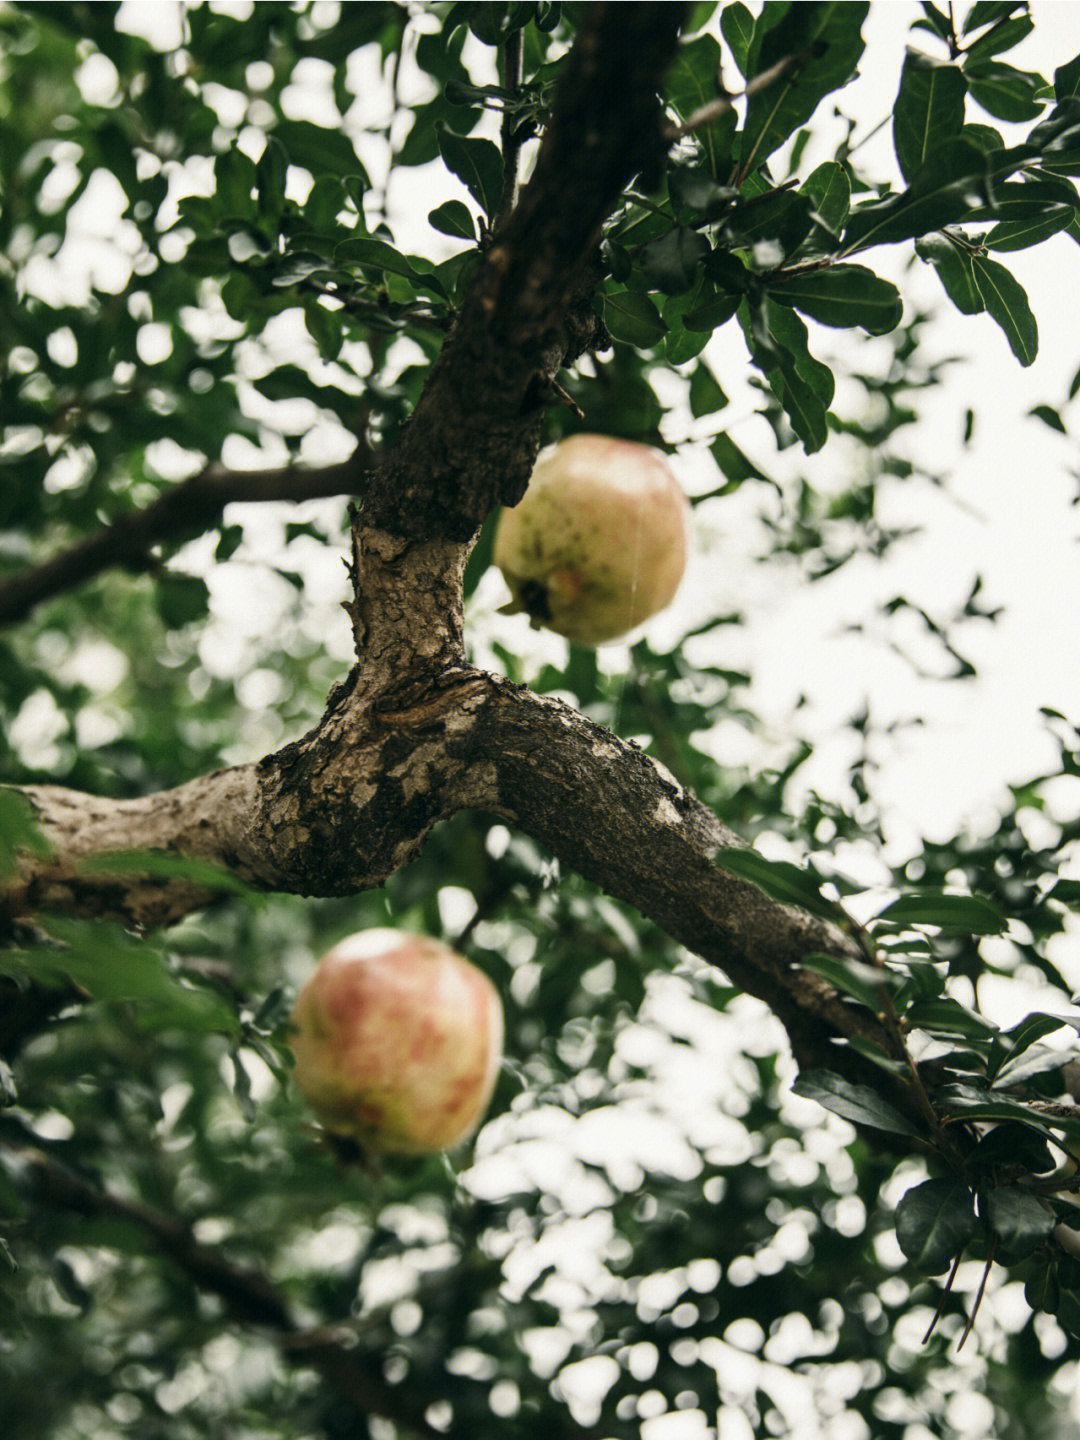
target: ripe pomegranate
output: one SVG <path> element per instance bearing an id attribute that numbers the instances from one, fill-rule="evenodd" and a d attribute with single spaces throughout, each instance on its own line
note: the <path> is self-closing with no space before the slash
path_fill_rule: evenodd
<path id="1" fill-rule="evenodd" d="M 324 958 L 297 996 L 292 1015 L 296 1084 L 328 1131 L 358 1140 L 364 1148 L 379 1153 L 424 1154 L 452 1147 L 475 1131 L 491 1099 L 501 1057 L 503 1018 L 499 993 L 481 970 L 436 939 L 385 929 L 373 929 L 344 938 Z"/>
<path id="2" fill-rule="evenodd" d="M 671 603 L 683 576 L 689 545 L 689 504 L 663 453 L 640 443 L 600 435 L 578 434 L 541 453 L 522 502 L 500 516 L 493 557 L 507 580 L 513 597 L 508 609 L 527 612 L 535 626 L 544 625 L 578 644 L 595 645 L 620 637 Z"/>

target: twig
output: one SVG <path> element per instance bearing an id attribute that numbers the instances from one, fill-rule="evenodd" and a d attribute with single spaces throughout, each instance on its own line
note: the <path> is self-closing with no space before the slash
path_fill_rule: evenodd
<path id="1" fill-rule="evenodd" d="M 671 143 L 710 124 L 733 109 L 739 99 L 750 98 L 773 84 L 806 60 L 811 52 L 803 51 L 796 54 L 787 56 L 749 81 L 743 90 L 733 95 L 721 96 L 699 108 L 679 124 L 668 124 L 661 130 L 664 140 Z"/>
<path id="2" fill-rule="evenodd" d="M 47 559 L 0 580 L 0 627 L 21 621 L 37 605 L 88 581 L 109 567 L 120 566 L 139 571 L 152 565 L 151 548 L 164 541 L 201 534 L 215 526 L 227 504 L 275 501 L 294 501 L 360 493 L 371 465 L 366 445 L 360 445 L 345 462 L 311 470 L 290 466 L 247 471 L 230 470 L 213 461 L 188 479 L 172 487 L 146 508 L 119 516 L 112 524 Z"/>
<path id="3" fill-rule="evenodd" d="M 498 231 L 507 219 L 516 201 L 519 159 L 522 145 L 521 120 L 511 109 L 505 108 L 502 116 L 500 137 L 503 162 L 503 186 L 492 222 L 492 232 Z M 522 75 L 522 33 L 519 29 L 511 32 L 504 44 L 502 54 L 502 84 L 507 91 L 514 91 L 520 86 Z"/>

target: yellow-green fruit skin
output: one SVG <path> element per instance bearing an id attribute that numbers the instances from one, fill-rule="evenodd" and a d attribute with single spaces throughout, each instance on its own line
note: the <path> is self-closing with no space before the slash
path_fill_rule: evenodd
<path id="1" fill-rule="evenodd" d="M 650 446 L 605 436 L 584 434 L 571 437 L 541 454 L 521 503 L 501 513 L 493 555 L 511 590 L 514 607 L 575 643 L 594 646 L 621 637 L 671 603 L 682 580 L 689 552 L 690 506 L 663 453 Z"/>
<path id="2" fill-rule="evenodd" d="M 370 1152 L 417 1155 L 450 1149 L 475 1131 L 490 1102 L 502 1056 L 503 1012 L 497 989 L 481 970 L 438 940 L 387 929 L 372 929 L 346 938 L 327 954 L 297 996 L 292 1015 L 291 1046 L 295 1057 L 294 1080 L 318 1119 L 331 1132 L 357 1140 Z"/>

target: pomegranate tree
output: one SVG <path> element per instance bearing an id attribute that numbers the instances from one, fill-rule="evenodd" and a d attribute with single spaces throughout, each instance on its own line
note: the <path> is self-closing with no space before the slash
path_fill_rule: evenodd
<path id="1" fill-rule="evenodd" d="M 544 625 L 577 643 L 595 645 L 620 637 L 671 603 L 684 573 L 689 545 L 689 504 L 663 453 L 641 443 L 594 434 L 578 434 L 541 453 L 522 502 L 501 514 L 493 556 L 512 590 L 511 609 L 527 612 L 535 626 Z"/>
<path id="2" fill-rule="evenodd" d="M 343 939 L 324 958 L 299 993 L 292 1013 L 296 1084 L 328 1131 L 358 1140 L 367 1150 L 385 1153 L 418 1154 L 443 1151 L 475 1131 L 491 1099 L 501 1058 L 503 1019 L 499 994 L 483 971 L 436 939 L 385 929 L 372 929 Z"/>

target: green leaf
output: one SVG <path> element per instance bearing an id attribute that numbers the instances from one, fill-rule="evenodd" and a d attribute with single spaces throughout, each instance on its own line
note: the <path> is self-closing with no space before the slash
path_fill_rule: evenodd
<path id="1" fill-rule="evenodd" d="M 955 65 L 942 63 L 909 49 L 904 62 L 899 90 L 893 113 L 893 144 L 901 172 L 909 182 L 933 149 L 943 141 L 956 135 L 963 125 L 967 84 L 963 72 Z"/>
<path id="2" fill-rule="evenodd" d="M 971 258 L 971 252 L 954 243 L 945 234 L 932 234 L 915 241 L 916 253 L 924 260 L 932 264 L 950 300 L 964 314 L 981 313 L 986 309 L 975 281 Z"/>
<path id="3" fill-rule="evenodd" d="M 170 969 L 164 952 L 153 942 L 133 937 L 118 925 L 102 921 L 86 922 L 49 915 L 41 917 L 43 926 L 61 945 L 6 952 L 5 962 L 16 961 L 23 972 L 47 985 L 66 977 L 95 999 L 106 1002 L 131 1001 L 145 1007 L 146 1020 L 157 1029 L 171 1028 L 234 1034 L 240 1028 L 231 1006 L 213 990 L 184 984 Z"/>
<path id="4" fill-rule="evenodd" d="M 655 305 L 646 295 L 626 290 L 603 295 L 604 321 L 613 338 L 640 348 L 650 348 L 664 338 L 665 330 L 664 323 Z"/>
<path id="5" fill-rule="evenodd" d="M 1043 103 L 1035 97 L 1046 86 L 1043 77 L 1034 72 L 1020 70 L 1003 62 L 987 61 L 978 65 L 965 65 L 965 72 L 972 97 L 987 112 L 1002 120 L 1016 122 L 1037 118 L 1042 113 Z"/>
<path id="6" fill-rule="evenodd" d="M 883 909 L 875 918 L 875 922 L 886 921 L 898 926 L 927 925 L 950 931 L 987 935 L 1002 933 L 1008 921 L 988 902 L 976 896 L 954 894 L 941 891 L 928 891 L 901 896 Z"/>
<path id="7" fill-rule="evenodd" d="M 818 166 L 807 178 L 801 188 L 801 192 L 812 198 L 814 219 L 834 236 L 839 235 L 849 212 L 851 196 L 851 182 L 847 171 L 844 166 L 834 161 L 827 161 Z"/>
<path id="8" fill-rule="evenodd" d="M 974 256 L 972 260 L 975 281 L 987 311 L 1004 332 L 1010 347 L 1023 367 L 1030 366 L 1035 359 L 1038 349 L 1038 334 L 1036 321 L 1032 313 L 1023 287 L 1005 267 L 982 256 Z"/>
<path id="9" fill-rule="evenodd" d="M 896 1212 L 896 1235 L 901 1249 L 909 1261 L 924 1273 L 937 1274 L 947 1270 L 973 1237 L 977 1225 L 972 1194 L 961 1181 L 949 1179 L 932 1179 L 924 1182 L 907 1191 L 898 1204 Z"/>
<path id="10" fill-rule="evenodd" d="M 286 203 L 285 188 L 288 160 L 283 145 L 271 135 L 268 139 L 256 167 L 256 174 L 258 198 L 258 213 L 264 224 L 276 229 Z"/>
<path id="11" fill-rule="evenodd" d="M 272 132 L 274 137 L 283 147 L 290 162 L 307 170 L 315 177 L 331 175 L 343 182 L 347 177 L 358 176 L 362 179 L 364 189 L 370 188 L 370 182 L 351 142 L 343 130 L 337 127 L 325 127 L 302 119 L 283 119 L 276 124 Z"/>
<path id="12" fill-rule="evenodd" d="M 859 326 L 871 334 L 883 334 L 896 328 L 902 316 L 902 300 L 896 287 L 863 266 L 839 264 L 828 268 L 798 273 L 768 287 L 769 297 L 779 304 L 792 306 L 823 324 L 839 328 Z"/>
<path id="13" fill-rule="evenodd" d="M 754 31 L 754 17 L 748 8 L 738 0 L 723 7 L 720 19 L 721 32 L 741 73 L 746 77 L 748 65 L 748 59 Z"/>
<path id="14" fill-rule="evenodd" d="M 202 577 L 175 572 L 164 571 L 156 579 L 154 590 L 154 602 L 161 619 L 168 628 L 177 629 L 204 618 L 208 612 L 209 592 L 206 582 Z"/>
<path id="15" fill-rule="evenodd" d="M 677 227 L 645 245 L 640 252 L 640 264 L 649 288 L 669 294 L 675 294 L 688 290 L 700 275 L 702 260 L 709 250 L 708 242 L 694 230 Z"/>
<path id="16" fill-rule="evenodd" d="M 747 62 L 747 79 L 756 77 L 790 56 L 806 56 L 805 61 L 751 97 L 748 104 L 741 142 L 740 169 L 745 176 L 758 167 L 790 135 L 809 120 L 823 98 L 851 81 L 864 47 L 861 26 L 870 6 L 862 0 L 805 0 L 789 7 L 764 8 L 756 22 Z"/>
<path id="17" fill-rule="evenodd" d="M 961 32 L 965 36 L 985 27 L 998 23 L 1021 9 L 1026 8 L 1025 0 L 976 0 L 966 15 Z"/>
<path id="18" fill-rule="evenodd" d="M 235 145 L 216 158 L 214 165 L 214 179 L 215 183 L 214 204 L 218 213 L 224 217 L 233 220 L 254 220 L 256 212 L 254 193 L 257 179 L 256 164 Z"/>
<path id="19" fill-rule="evenodd" d="M 1046 1174 L 1055 1168 L 1055 1160 L 1046 1139 L 1023 1125 L 1007 1121 L 992 1126 L 979 1140 L 973 1153 L 973 1161 L 979 1166 L 991 1170 L 1002 1168 L 1014 1169 L 1019 1166 L 1034 1174 Z"/>
<path id="20" fill-rule="evenodd" d="M 992 1189 L 980 1196 L 980 1212 L 992 1233 L 997 1238 L 999 1252 L 1002 1258 L 1015 1261 L 1025 1258 L 1049 1237 L 1058 1223 L 1057 1216 L 1043 1202 L 1026 1190 L 1013 1186 Z"/>
<path id="21" fill-rule="evenodd" d="M 981 61 L 1010 49 L 1017 45 L 1033 31 L 1035 25 L 1028 15 L 1015 18 L 993 28 L 970 45 L 967 50 L 967 58 L 969 63 Z"/>
<path id="22" fill-rule="evenodd" d="M 458 200 L 449 200 L 429 212 L 428 219 L 433 228 L 445 234 L 475 242 L 477 238 L 476 223 L 472 214 L 464 203 Z"/>
<path id="23" fill-rule="evenodd" d="M 982 244 L 1000 253 L 1024 249 L 1039 243 L 1069 226 L 1078 212 L 1070 205 L 1060 205 L 1024 220 L 1004 221 L 993 227 L 983 238 Z"/>
<path id="24" fill-rule="evenodd" d="M 312 300 L 304 306 L 305 325 L 316 345 L 322 358 L 326 360 L 335 360 L 340 353 L 344 338 L 343 327 L 343 310 L 329 308 L 317 300 Z"/>
<path id="25" fill-rule="evenodd" d="M 664 341 L 667 358 L 672 365 L 683 365 L 698 356 L 710 338 L 707 333 L 686 326 L 684 318 L 688 310 L 696 304 L 697 296 L 696 291 L 684 291 L 668 296 L 663 306 L 662 317 L 667 332 Z"/>
<path id="26" fill-rule="evenodd" d="M 905 1010 L 905 1020 L 912 1026 L 936 1036 L 959 1037 L 976 1046 L 997 1035 L 997 1027 L 977 1012 L 970 1009 L 950 996 L 943 996 L 934 999 L 918 1000 Z"/>
<path id="27" fill-rule="evenodd" d="M 1041 420 L 1050 428 L 1061 434 L 1067 434 L 1067 428 L 1059 412 L 1048 404 L 1040 404 L 1033 407 L 1028 413 L 1032 416 Z M 1056 885 L 1048 894 L 1047 898 L 1061 898 L 1053 896 Z"/>
<path id="28" fill-rule="evenodd" d="M 460 179 L 490 219 L 497 209 L 503 184 L 503 163 L 500 149 L 491 141 L 483 138 L 458 135 L 444 123 L 437 125 L 437 140 L 440 153 L 448 169 Z"/>
<path id="29" fill-rule="evenodd" d="M 0 878 L 5 878 L 14 873 L 19 853 L 26 850 L 39 856 L 46 856 L 51 853 L 52 847 L 38 826 L 36 812 L 28 799 L 17 791 L 7 788 L 0 788 Z"/>
<path id="30" fill-rule="evenodd" d="M 890 986 L 894 987 L 898 975 L 883 968 L 850 958 L 819 954 L 812 954 L 800 960 L 800 966 L 822 976 L 840 992 L 850 996 L 875 1013 L 881 1009 L 885 993 Z"/>
<path id="31" fill-rule="evenodd" d="M 1073 1144 L 1080 1143 L 1080 1120 L 1060 1115 L 1048 1115 L 1012 1098 L 964 1084 L 957 1084 L 942 1087 L 934 1092 L 933 1099 L 940 1109 L 955 1118 L 992 1121 L 1010 1121 L 1024 1125 L 1052 1138 L 1056 1132 L 1062 1132 Z"/>
<path id="32" fill-rule="evenodd" d="M 1064 65 L 1055 69 L 1054 76 L 1055 97 L 1059 102 L 1071 98 L 1080 98 L 1080 53 Z"/>
<path id="33" fill-rule="evenodd" d="M 691 412 L 695 418 L 716 414 L 728 404 L 728 398 L 706 362 L 702 361 L 694 369 L 690 377 L 689 398 Z"/>
<path id="34" fill-rule="evenodd" d="M 713 860 L 717 868 L 749 881 L 777 902 L 796 906 L 818 915 L 834 918 L 838 912 L 838 905 L 821 894 L 819 882 L 809 871 L 790 862 L 770 860 L 753 849 L 732 848 L 719 851 Z"/>
<path id="35" fill-rule="evenodd" d="M 801 1097 L 812 1100 L 853 1124 L 866 1126 L 888 1133 L 923 1139 L 922 1132 L 870 1087 L 852 1082 L 831 1072 L 820 1070 L 809 1070 L 800 1074 L 792 1085 L 792 1092 Z"/>
<path id="36" fill-rule="evenodd" d="M 768 481 L 769 477 L 754 464 L 726 433 L 721 433 L 714 438 L 709 448 L 721 472 L 728 480 L 737 484 L 749 479 Z"/>
<path id="37" fill-rule="evenodd" d="M 1016 1059 L 1039 1040 L 1066 1027 L 1070 1023 L 1061 1018 L 1041 1012 L 1034 1012 L 1009 1030 L 1001 1033 L 999 1040 L 993 1049 L 987 1068 L 987 1077 L 993 1084 L 996 1080 L 999 1070 L 1006 1064 Z"/>
<path id="38" fill-rule="evenodd" d="M 697 110 L 718 97 L 721 59 L 720 44 L 714 36 L 706 33 L 680 45 L 667 76 L 666 93 L 668 102 L 680 120 L 685 120 Z M 719 180 L 730 168 L 730 151 L 737 124 L 737 117 L 734 108 L 695 133 L 694 139 L 704 157 L 708 171 L 714 180 Z"/>
<path id="39" fill-rule="evenodd" d="M 967 136 L 958 136 L 944 142 L 931 152 L 902 193 L 857 207 L 851 214 L 843 236 L 845 251 L 914 238 L 965 218 L 984 195 L 988 169 L 987 152 Z"/>

